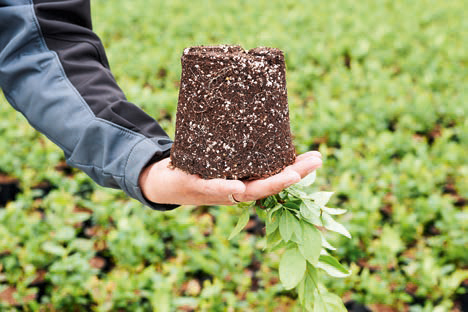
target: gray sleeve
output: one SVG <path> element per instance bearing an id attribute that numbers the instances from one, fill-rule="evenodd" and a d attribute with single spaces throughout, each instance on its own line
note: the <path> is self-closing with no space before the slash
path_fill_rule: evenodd
<path id="1" fill-rule="evenodd" d="M 95 181 L 102 186 L 122 189 L 131 197 L 154 209 L 161 210 L 170 210 L 179 206 L 153 203 L 145 199 L 138 184 L 138 177 L 145 166 L 169 156 L 172 141 L 156 121 L 136 106 L 128 102 L 112 76 L 101 42 L 91 30 L 89 0 L 73 0 L 65 6 L 63 1 L 0 0 L 0 87 L 13 107 L 22 113 L 35 128 L 44 134 L 62 149 L 69 164 L 84 171 Z"/>

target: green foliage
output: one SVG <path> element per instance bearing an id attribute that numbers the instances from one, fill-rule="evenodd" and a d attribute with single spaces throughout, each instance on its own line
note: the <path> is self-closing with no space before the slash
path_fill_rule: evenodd
<path id="1" fill-rule="evenodd" d="M 0 310 L 56 311 L 191 311 L 301 311 L 299 306 L 340 311 L 332 302 L 339 302 L 332 293 L 344 300 L 358 301 L 375 311 L 456 311 L 467 288 L 468 204 L 468 99 L 466 89 L 468 39 L 467 35 L 466 1 L 351 1 L 191 1 L 92 0 L 94 28 L 106 47 L 113 72 L 128 98 L 157 119 L 172 137 L 174 132 L 181 54 L 185 47 L 201 44 L 239 43 L 246 49 L 264 45 L 285 50 L 291 125 L 298 154 L 314 148 L 322 152 L 324 164 L 315 184 L 336 192 L 330 199 L 330 207 L 344 208 L 348 211 L 322 208 L 329 216 L 322 219 L 315 202 L 292 188 L 288 196 L 305 199 L 286 206 L 276 205 L 267 214 L 258 207 L 243 231 L 229 242 L 228 238 L 237 221 L 239 207 L 182 207 L 168 213 L 154 212 L 125 197 L 120 191 L 104 190 L 79 171 L 64 167 L 62 151 L 35 130 L 1 98 L 0 103 L 0 172 L 15 179 L 20 192 L 0 210 Z M 324 253 L 318 256 L 317 268 L 313 268 L 317 255 L 300 246 L 299 253 L 307 260 L 306 273 L 295 289 L 285 290 L 279 279 L 280 255 L 291 246 L 319 244 L 308 231 L 293 225 L 306 219 L 310 229 L 319 226 Z M 345 272 L 328 257 L 333 254 L 352 274 L 345 278 L 334 278 Z M 4 299 L 14 288 L 15 301 Z M 320 276 L 323 288 L 314 284 Z M 331 218 L 344 226 L 338 227 Z"/>
<path id="2" fill-rule="evenodd" d="M 271 196 L 258 202 L 259 207 L 265 210 L 267 217 L 265 218 L 267 235 L 267 241 L 271 241 L 270 248 L 276 250 L 279 246 L 286 247 L 279 264 L 279 276 L 283 286 L 287 290 L 297 287 L 301 303 L 306 311 L 325 311 L 346 310 L 338 296 L 329 293 L 322 284 L 317 273 L 317 268 L 321 269 L 331 276 L 336 277 L 348 277 L 351 273 L 324 249 L 327 247 L 333 249 L 331 245 L 323 246 L 322 234 L 316 227 L 324 225 L 325 229 L 337 232 L 351 238 L 346 229 L 332 218 L 325 210 L 338 214 L 342 213 L 344 209 L 329 208 L 325 206 L 333 194 L 332 192 L 310 192 L 310 185 L 315 181 L 316 171 L 298 183 L 277 195 Z M 242 224 L 247 224 L 247 216 L 249 216 L 249 209 L 255 202 L 249 204 L 242 204 L 244 210 L 236 227 L 230 235 L 230 239 L 239 233 Z M 306 217 L 300 207 L 306 207 Z M 309 216 L 314 214 L 318 218 L 311 220 Z M 312 222 L 316 220 L 319 224 Z"/>

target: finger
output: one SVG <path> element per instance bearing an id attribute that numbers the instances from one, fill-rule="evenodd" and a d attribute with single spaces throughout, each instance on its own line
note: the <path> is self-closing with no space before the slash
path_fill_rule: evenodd
<path id="1" fill-rule="evenodd" d="M 246 187 L 244 183 L 238 180 L 215 179 L 203 180 L 205 179 L 200 179 L 195 187 L 199 192 L 206 196 L 213 197 L 221 198 L 226 199 L 228 194 L 234 194 L 245 193 Z"/>
<path id="2" fill-rule="evenodd" d="M 295 171 L 299 174 L 302 179 L 313 171 L 321 167 L 322 165 L 322 160 L 319 158 L 315 156 L 307 157 L 309 158 L 304 158 L 297 161 L 293 164 L 287 167 L 286 169 Z"/>
<path id="3" fill-rule="evenodd" d="M 266 179 L 252 181 L 246 182 L 247 188 L 244 194 L 236 194 L 235 198 L 240 201 L 250 201 L 259 199 L 264 198 L 268 196 L 276 194 L 280 192 L 291 185 L 296 183 L 300 181 L 301 177 L 295 170 L 286 169 L 278 174 L 272 176 Z"/>
<path id="4" fill-rule="evenodd" d="M 245 192 L 246 188 L 245 184 L 241 181 L 237 180 L 213 179 L 208 180 L 201 180 L 201 186 L 199 189 L 198 194 L 195 194 L 195 198 L 192 202 L 193 204 L 216 205 L 236 205 L 235 204 L 228 195 L 232 195 L 237 200 L 239 195 Z M 235 197 L 234 194 L 238 194 Z"/>
<path id="5" fill-rule="evenodd" d="M 322 154 L 320 152 L 316 151 L 310 151 L 303 154 L 297 156 L 296 159 L 297 160 L 301 160 L 313 156 L 317 157 L 322 158 Z"/>

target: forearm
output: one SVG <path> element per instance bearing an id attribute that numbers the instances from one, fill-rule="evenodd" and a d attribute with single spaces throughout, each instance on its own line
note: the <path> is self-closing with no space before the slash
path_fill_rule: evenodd
<path id="1" fill-rule="evenodd" d="M 124 190 L 128 195 L 155 209 L 168 210 L 177 207 L 173 205 L 161 205 L 150 203 L 143 196 L 137 181 L 140 173 L 146 164 L 168 157 L 172 142 L 157 122 L 133 104 L 129 103 L 115 81 L 110 71 L 102 44 L 96 35 L 92 32 L 88 0 L 40 1 L 0 0 L 0 85 L 9 102 L 18 110 L 23 113 L 31 124 L 62 148 L 68 163 L 84 171 L 100 185 Z"/>

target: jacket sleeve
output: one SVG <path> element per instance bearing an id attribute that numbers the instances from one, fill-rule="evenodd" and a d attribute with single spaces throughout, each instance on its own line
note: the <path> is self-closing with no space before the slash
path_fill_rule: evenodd
<path id="1" fill-rule="evenodd" d="M 31 125 L 44 134 L 62 149 L 69 164 L 84 171 L 100 185 L 113 188 L 120 188 L 130 196 L 157 210 L 170 210 L 179 206 L 153 203 L 145 199 L 138 184 L 138 177 L 145 166 L 169 156 L 172 141 L 156 121 L 136 106 L 128 102 L 111 73 L 104 49 L 98 37 L 92 32 L 89 0 L 0 0 L 0 87 L 10 104 L 27 118 Z"/>

